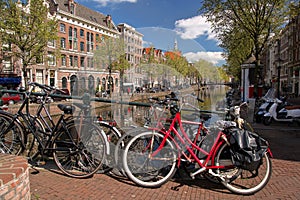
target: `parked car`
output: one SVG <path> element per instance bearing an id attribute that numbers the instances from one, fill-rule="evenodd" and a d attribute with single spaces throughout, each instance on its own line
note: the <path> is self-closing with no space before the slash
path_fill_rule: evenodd
<path id="1" fill-rule="evenodd" d="M 18 94 L 16 94 L 4 93 L 1 98 L 2 104 L 4 105 L 9 104 L 13 104 L 17 103 L 22 100 L 20 95 Z"/>

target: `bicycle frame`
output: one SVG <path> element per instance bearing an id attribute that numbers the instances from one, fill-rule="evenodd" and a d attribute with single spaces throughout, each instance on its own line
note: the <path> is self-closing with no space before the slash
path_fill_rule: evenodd
<path id="1" fill-rule="evenodd" d="M 45 106 L 46 102 L 45 103 L 47 96 L 48 98 L 48 94 L 45 95 L 43 100 L 40 103 L 35 113 L 35 116 L 30 115 L 29 106 L 30 95 L 32 94 L 33 88 L 33 86 L 29 91 L 28 93 L 23 93 L 25 96 L 24 100 L 20 107 L 15 115 L 12 115 L 12 120 L 13 118 L 12 125 L 14 121 L 16 121 L 20 122 L 20 118 L 25 126 L 23 127 L 27 127 L 37 140 L 37 141 L 41 148 L 40 150 L 40 154 L 42 154 L 46 152 L 44 151 L 51 150 L 56 150 L 51 147 L 51 146 L 53 139 L 56 135 L 57 131 L 62 127 L 64 130 L 68 132 L 67 127 L 67 123 L 65 119 L 64 118 L 64 114 L 61 114 L 56 124 L 54 122 L 48 110 Z M 42 124 L 43 128 L 48 130 L 37 130 L 35 123 L 39 120 Z M 38 134 L 42 134 L 48 137 L 47 141 L 44 143 L 38 135 Z M 46 115 L 45 118 L 42 114 L 43 110 L 44 111 Z M 50 121 L 47 124 L 46 118 Z M 22 112 L 25 107 L 25 113 Z M 25 132 L 26 133 L 25 137 L 29 133 Z M 82 121 L 82 116 L 80 121 L 81 123 Z"/>
<path id="2" fill-rule="evenodd" d="M 218 149 L 224 142 L 228 142 L 225 134 L 221 131 L 219 131 L 214 143 L 210 151 L 208 152 L 196 145 L 195 141 L 191 141 L 188 136 L 183 127 L 183 123 L 188 121 L 182 121 L 180 112 L 177 112 L 174 117 L 170 126 L 170 127 L 167 131 L 157 128 L 150 128 L 154 131 L 157 131 L 164 134 L 164 137 L 158 148 L 152 153 L 151 158 L 158 154 L 160 150 L 162 150 L 165 144 L 167 139 L 171 139 L 174 143 L 178 151 L 178 167 L 180 164 L 180 158 L 182 154 L 187 160 L 191 162 L 196 161 L 200 167 L 200 169 L 192 174 L 191 173 L 192 177 L 199 173 L 208 169 L 221 169 L 226 167 L 224 166 L 214 166 L 214 158 Z M 199 159 L 195 152 L 197 150 L 201 152 L 207 156 L 204 160 Z M 179 124 L 179 128 L 181 135 L 175 127 L 177 122 L 178 126 Z M 190 154 L 191 158 L 185 153 L 186 149 Z M 183 145 L 184 148 L 181 148 L 180 144 Z M 176 140 L 177 137 L 180 140 Z M 209 161 L 211 162 L 209 166 Z M 174 136 L 171 134 L 174 133 Z"/>

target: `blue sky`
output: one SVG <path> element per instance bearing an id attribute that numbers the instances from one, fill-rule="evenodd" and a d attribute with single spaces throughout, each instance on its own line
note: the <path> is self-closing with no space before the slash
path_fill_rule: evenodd
<path id="1" fill-rule="evenodd" d="M 201 0 L 79 0 L 75 1 L 85 6 L 104 14 L 110 14 L 115 24 L 124 23 L 134 27 L 138 31 L 144 34 L 144 46 L 146 47 L 151 45 L 164 50 L 169 50 L 173 49 L 175 40 L 177 40 L 179 50 L 181 50 L 184 56 L 191 61 L 196 61 L 200 59 L 205 59 L 217 65 L 220 65 L 224 63 L 224 59 L 221 55 L 223 50 L 218 46 L 218 42 L 215 37 L 210 28 L 210 24 L 207 23 L 203 17 L 199 15 L 198 10 L 201 6 Z"/>

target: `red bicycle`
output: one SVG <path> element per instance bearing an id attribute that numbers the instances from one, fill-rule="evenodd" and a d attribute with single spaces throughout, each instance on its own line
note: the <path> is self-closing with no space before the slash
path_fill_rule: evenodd
<path id="1" fill-rule="evenodd" d="M 170 180 L 183 161 L 195 164 L 194 170 L 189 174 L 193 179 L 197 174 L 208 173 L 211 177 L 216 179 L 232 192 L 240 194 L 252 194 L 262 189 L 268 182 L 271 176 L 272 167 L 270 158 L 272 155 L 268 146 L 261 154 L 261 157 L 254 168 L 245 168 L 241 165 L 237 165 L 233 159 L 234 147 L 231 142 L 232 134 L 237 128 L 234 122 L 220 121 L 219 125 L 214 128 L 210 128 L 210 131 L 205 138 L 199 142 L 192 141 L 184 130 L 181 115 L 182 106 L 178 106 L 178 98 L 166 98 L 163 103 L 169 109 L 172 116 L 172 121 L 168 129 L 158 128 L 154 127 L 150 130 L 136 135 L 128 142 L 125 148 L 122 159 L 123 163 L 123 168 L 127 176 L 138 185 L 145 187 L 158 187 Z"/>

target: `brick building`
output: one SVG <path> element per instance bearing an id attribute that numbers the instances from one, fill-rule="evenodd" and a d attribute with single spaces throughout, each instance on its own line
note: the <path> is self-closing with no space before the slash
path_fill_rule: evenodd
<path id="1" fill-rule="evenodd" d="M 105 91 L 111 87 L 117 91 L 119 74 L 116 72 L 109 73 L 107 65 L 100 63 L 94 63 L 93 55 L 93 51 L 99 47 L 107 37 L 119 37 L 120 34 L 112 20 L 112 17 L 92 10 L 77 3 L 72 0 L 49 0 L 50 10 L 55 13 L 58 21 L 58 30 L 59 44 L 52 44 L 53 49 L 60 48 L 60 58 L 52 58 L 50 50 L 48 56 L 49 58 L 48 67 L 42 66 L 36 66 L 32 69 L 35 76 L 36 81 L 57 86 L 61 88 L 68 88 L 74 96 L 80 93 L 84 90 L 88 90 L 90 93 L 94 93 L 96 89 L 100 84 Z"/>
<path id="2" fill-rule="evenodd" d="M 275 88 L 280 90 L 280 95 L 293 95 L 299 96 L 300 92 L 300 86 L 299 88 L 300 78 L 299 74 L 300 66 L 300 13 L 298 16 L 289 21 L 289 22 L 282 30 L 278 36 L 274 36 L 269 42 L 262 55 L 262 63 L 264 67 L 264 81 L 267 86 L 271 86 Z"/>
<path id="3" fill-rule="evenodd" d="M 90 9 L 77 3 L 73 0 L 45 0 L 49 9 L 49 13 L 56 18 L 58 23 L 57 32 L 58 40 L 54 41 L 49 41 L 46 53 L 40 63 L 28 67 L 27 71 L 27 75 L 31 81 L 48 84 L 56 87 L 69 89 L 72 95 L 81 95 L 83 91 L 87 91 L 92 94 L 100 87 L 105 90 L 119 91 L 119 71 L 108 70 L 108 63 L 94 62 L 94 54 L 95 50 L 104 45 L 107 38 L 120 38 L 120 34 L 110 15 L 105 15 L 99 12 Z M 1 64 L 1 77 L 11 76 L 9 75 L 18 76 L 22 76 L 20 67 L 23 66 L 21 62 L 7 55 Z M 24 79 L 22 83 L 24 86 Z"/>

